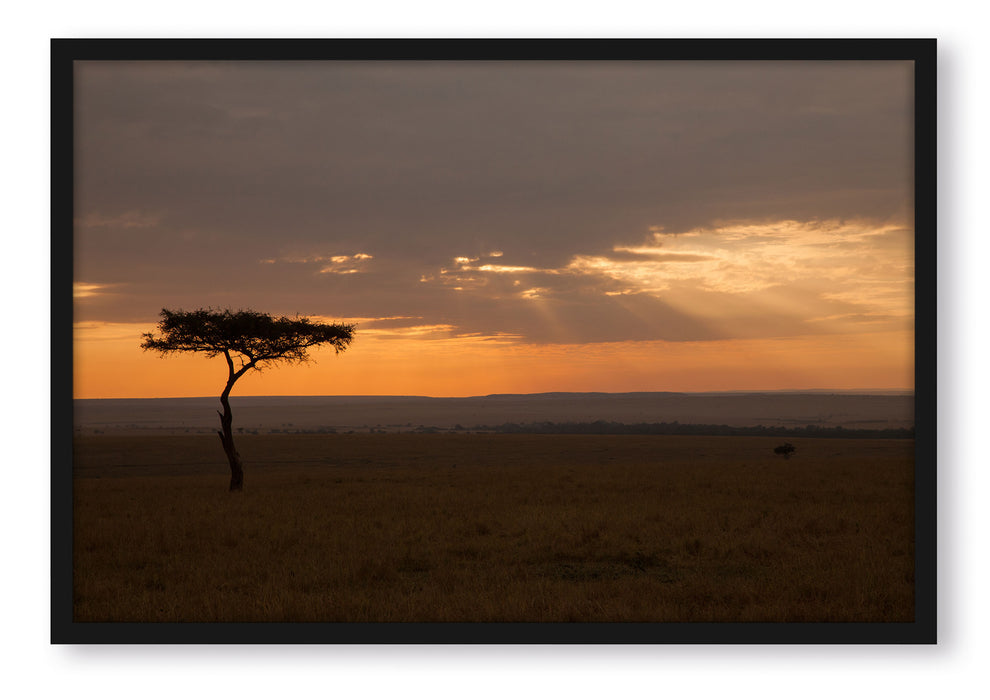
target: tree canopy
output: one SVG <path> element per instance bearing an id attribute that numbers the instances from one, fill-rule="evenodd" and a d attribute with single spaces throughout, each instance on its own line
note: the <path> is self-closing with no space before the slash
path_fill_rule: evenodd
<path id="1" fill-rule="evenodd" d="M 228 357 L 233 352 L 242 356 L 244 364 L 260 369 L 267 364 L 282 361 L 293 363 L 309 361 L 308 348 L 320 345 L 331 345 L 338 354 L 346 348 L 353 338 L 354 324 L 334 324 L 315 323 L 304 317 L 278 317 L 251 310 L 228 310 L 199 309 L 193 311 L 171 310 L 162 308 L 158 329 L 159 335 L 143 333 L 142 349 L 158 351 L 164 355 L 182 352 L 200 352 L 211 358 L 223 354 Z"/>

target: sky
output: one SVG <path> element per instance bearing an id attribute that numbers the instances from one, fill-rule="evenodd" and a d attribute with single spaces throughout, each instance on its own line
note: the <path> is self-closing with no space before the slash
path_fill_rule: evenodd
<path id="1" fill-rule="evenodd" d="M 154 329 L 161 309 L 238 308 L 358 324 L 354 341 L 346 353 L 313 352 L 315 363 L 250 373 L 238 382 L 235 395 L 403 394 L 453 396 L 552 391 L 703 391 L 914 388 L 913 71 L 909 62 L 656 62 L 80 62 L 75 72 L 74 393 L 79 399 L 217 395 L 227 376 L 223 358 L 159 356 L 140 350 L 141 334 Z"/>

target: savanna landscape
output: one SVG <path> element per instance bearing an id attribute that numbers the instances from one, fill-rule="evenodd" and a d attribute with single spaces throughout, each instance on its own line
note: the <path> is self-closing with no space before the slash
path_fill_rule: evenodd
<path id="1" fill-rule="evenodd" d="M 74 622 L 914 622 L 916 545 L 925 563 L 927 529 L 915 530 L 915 391 L 932 327 L 916 324 L 915 254 L 916 134 L 915 65 L 899 50 L 875 61 L 843 47 L 839 60 L 575 60 L 564 51 L 557 60 L 112 61 L 78 56 L 61 64 L 73 175 L 61 195 L 71 214 L 58 228 L 72 231 L 72 487 L 72 610 Z M 933 589 L 919 576 L 922 602 Z"/>
<path id="2" fill-rule="evenodd" d="M 227 492 L 228 472 L 215 435 L 83 435 L 74 445 L 74 620 L 128 622 L 357 621 L 406 622 L 631 622 L 912 622 L 914 611 L 913 440 L 794 439 L 795 454 L 788 458 L 773 453 L 780 440 L 769 437 L 453 434 L 369 434 L 238 436 L 247 474 L 244 492 Z"/>

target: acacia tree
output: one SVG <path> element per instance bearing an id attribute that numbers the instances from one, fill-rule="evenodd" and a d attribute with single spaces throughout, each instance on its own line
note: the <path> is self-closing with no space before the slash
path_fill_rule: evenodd
<path id="1" fill-rule="evenodd" d="M 278 363 L 301 363 L 309 361 L 308 348 L 329 344 L 338 353 L 346 349 L 353 337 L 354 325 L 315 323 L 304 317 L 276 317 L 251 310 L 240 311 L 203 309 L 189 311 L 162 309 L 157 336 L 153 333 L 143 333 L 142 349 L 156 351 L 164 355 L 187 352 L 203 353 L 208 358 L 223 355 L 228 367 L 228 378 L 220 398 L 224 413 L 218 412 L 221 423 L 220 438 L 231 469 L 230 492 L 243 490 L 243 465 L 233 442 L 232 417 L 229 396 L 236 381 L 251 369 L 261 370 Z"/>

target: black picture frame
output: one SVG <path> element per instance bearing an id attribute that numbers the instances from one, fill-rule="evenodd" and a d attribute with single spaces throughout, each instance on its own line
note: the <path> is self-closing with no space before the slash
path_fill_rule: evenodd
<path id="1" fill-rule="evenodd" d="M 378 39 L 55 39 L 51 40 L 51 169 L 52 271 L 51 482 L 52 531 L 51 552 L 51 640 L 52 644 L 244 643 L 543 644 L 937 644 L 936 579 L 936 39 L 598 39 Z M 62 349 L 73 346 L 73 63 L 77 61 L 166 60 L 575 60 L 655 61 L 674 60 L 804 60 L 808 61 L 893 60 L 914 62 L 914 152 L 916 297 L 915 302 L 915 619 L 913 623 L 387 623 L 361 624 L 321 623 L 82 623 L 72 620 L 73 368 Z"/>

